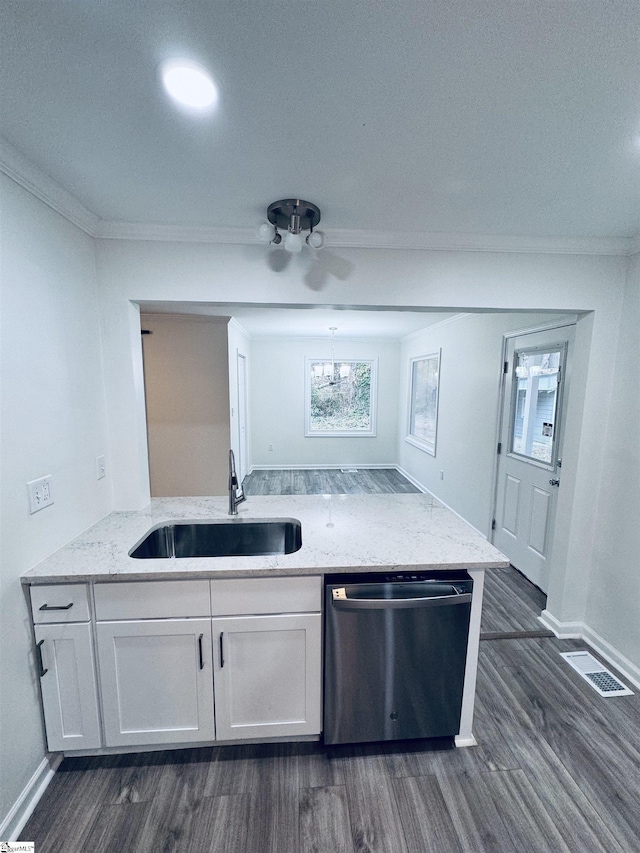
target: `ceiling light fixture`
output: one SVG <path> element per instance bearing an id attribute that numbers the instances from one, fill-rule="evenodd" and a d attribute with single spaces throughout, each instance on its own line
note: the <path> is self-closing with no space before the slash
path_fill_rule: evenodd
<path id="1" fill-rule="evenodd" d="M 299 199 L 283 199 L 270 204 L 267 211 L 268 221 L 261 224 L 257 231 L 258 238 L 264 242 L 278 245 L 282 243 L 285 250 L 292 253 L 300 253 L 304 243 L 314 249 L 320 249 L 325 245 L 326 239 L 323 231 L 313 230 L 319 222 L 321 217 L 320 209 L 310 202 Z M 279 229 L 285 232 L 284 241 Z M 305 238 L 303 231 L 309 231 Z"/>
<path id="2" fill-rule="evenodd" d="M 164 62 L 160 67 L 161 78 L 166 91 L 173 99 L 181 105 L 195 110 L 202 111 L 213 108 L 218 100 L 218 91 L 216 85 L 208 72 L 201 66 L 188 60 L 175 59 Z"/>

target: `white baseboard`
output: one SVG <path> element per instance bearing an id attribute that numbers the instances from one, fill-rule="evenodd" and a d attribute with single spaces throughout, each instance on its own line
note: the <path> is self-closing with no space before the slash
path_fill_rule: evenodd
<path id="1" fill-rule="evenodd" d="M 622 654 L 613 646 L 583 622 L 561 622 L 545 609 L 538 618 L 541 623 L 555 634 L 559 639 L 578 639 L 583 641 L 593 650 L 616 669 L 622 677 L 640 691 L 640 668 Z"/>
<path id="2" fill-rule="evenodd" d="M 561 623 L 547 610 L 543 610 L 538 619 L 546 628 L 550 630 L 560 639 L 583 639 L 583 632 L 584 624 L 581 622 L 567 622 Z"/>
<path id="3" fill-rule="evenodd" d="M 425 486 L 411 475 L 408 472 L 398 465 L 395 465 L 394 468 L 413 485 L 417 488 L 423 493 L 432 494 Z"/>
<path id="4" fill-rule="evenodd" d="M 36 770 L 0 826 L 0 839 L 7 841 L 15 841 L 18 837 L 51 781 L 63 757 L 62 754 L 51 754 L 44 758 Z"/>
<path id="5" fill-rule="evenodd" d="M 585 625 L 583 639 L 622 675 L 626 680 L 630 681 L 637 690 L 640 690 L 640 669 L 610 644 L 588 626 Z"/>
<path id="6" fill-rule="evenodd" d="M 274 463 L 269 465 L 256 464 L 250 467 L 250 472 L 262 470 L 323 470 L 327 469 L 334 470 L 339 470 L 343 468 L 355 468 L 359 470 L 382 469 L 388 469 L 399 470 L 395 463 L 350 463 L 328 464 L 278 464 Z"/>
<path id="7" fill-rule="evenodd" d="M 487 539 L 487 534 L 474 526 L 470 522 L 438 496 L 417 480 L 401 467 L 397 465 L 393 466 L 397 471 L 423 493 L 430 495 L 447 509 L 485 539 Z"/>

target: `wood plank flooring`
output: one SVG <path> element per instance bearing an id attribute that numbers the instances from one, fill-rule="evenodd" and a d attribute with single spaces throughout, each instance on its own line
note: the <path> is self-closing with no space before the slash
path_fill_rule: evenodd
<path id="1" fill-rule="evenodd" d="M 603 699 L 560 658 L 559 652 L 585 646 L 576 642 L 522 635 L 542 627 L 536 618 L 545 605 L 545 596 L 512 568 L 487 572 L 482 630 L 485 638 L 506 632 L 516 637 L 481 642 L 474 730 L 479 746 L 455 750 L 450 739 L 333 747 L 314 743 L 217 746 L 106 757 L 65 759 L 21 834 L 21 840 L 34 841 L 37 853 L 322 853 L 599 853 L 638 853 L 640 849 L 640 695 Z M 288 488 L 288 481 L 264 477 L 255 488 Z M 326 479 L 309 478 L 326 486 L 346 488 L 334 472 Z M 305 477 L 290 480 L 292 488 L 302 489 Z M 385 479 L 374 471 L 377 487 Z M 318 472 L 284 472 L 297 475 Z"/>
<path id="2" fill-rule="evenodd" d="M 370 469 L 360 468 L 351 474 L 349 468 L 344 472 L 339 469 L 303 469 L 289 470 L 279 469 L 254 471 L 243 479 L 243 488 L 247 496 L 256 495 L 320 494 L 403 493 L 420 493 L 419 489 L 412 484 L 395 469 Z"/>
<path id="3" fill-rule="evenodd" d="M 603 699 L 570 669 L 558 653 L 585 645 L 553 638 L 499 639 L 481 643 L 474 731 L 480 745 L 456 750 L 449 739 L 323 748 L 315 743 L 222 746 L 107 757 L 65 759 L 22 833 L 21 840 L 35 841 L 37 853 L 106 853 L 172 851 L 176 853 L 463 853 L 555 853 L 560 850 L 575 853 L 636 853 L 640 848 L 640 695 Z M 521 629 L 534 624 L 545 597 L 512 569 L 489 573 L 483 627 Z"/>

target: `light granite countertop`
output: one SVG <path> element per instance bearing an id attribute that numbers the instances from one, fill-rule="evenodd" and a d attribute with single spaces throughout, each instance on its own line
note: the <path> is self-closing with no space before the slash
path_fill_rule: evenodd
<path id="1" fill-rule="evenodd" d="M 251 557 L 133 559 L 128 554 L 153 526 L 164 522 L 228 519 L 228 497 L 155 498 L 142 510 L 113 512 L 24 574 L 21 579 L 28 584 L 99 581 L 302 575 L 320 574 L 346 571 L 355 572 L 400 570 L 499 568 L 508 567 L 509 561 L 481 535 L 431 496 L 420 494 L 388 494 L 384 495 L 339 495 L 253 496 L 239 506 L 239 519 L 296 518 L 302 523 L 302 548 L 293 554 Z"/>

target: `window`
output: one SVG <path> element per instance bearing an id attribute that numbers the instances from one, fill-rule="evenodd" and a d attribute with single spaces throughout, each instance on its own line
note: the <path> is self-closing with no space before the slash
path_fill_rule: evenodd
<path id="1" fill-rule="evenodd" d="M 408 434 L 405 440 L 434 456 L 436 455 L 437 418 L 438 410 L 440 352 L 429 355 L 410 359 L 409 425 Z"/>
<path id="2" fill-rule="evenodd" d="M 347 360 L 333 361 L 308 358 L 306 365 L 306 436 L 375 436 L 375 398 L 377 378 L 377 359 Z"/>
<path id="3" fill-rule="evenodd" d="M 515 353 L 515 371 L 513 416 L 511 427 L 511 452 L 547 466 L 553 466 L 553 451 L 555 435 L 555 426 L 558 403 L 559 381 L 563 350 L 550 348 L 546 350 L 538 349 L 520 350 Z"/>

